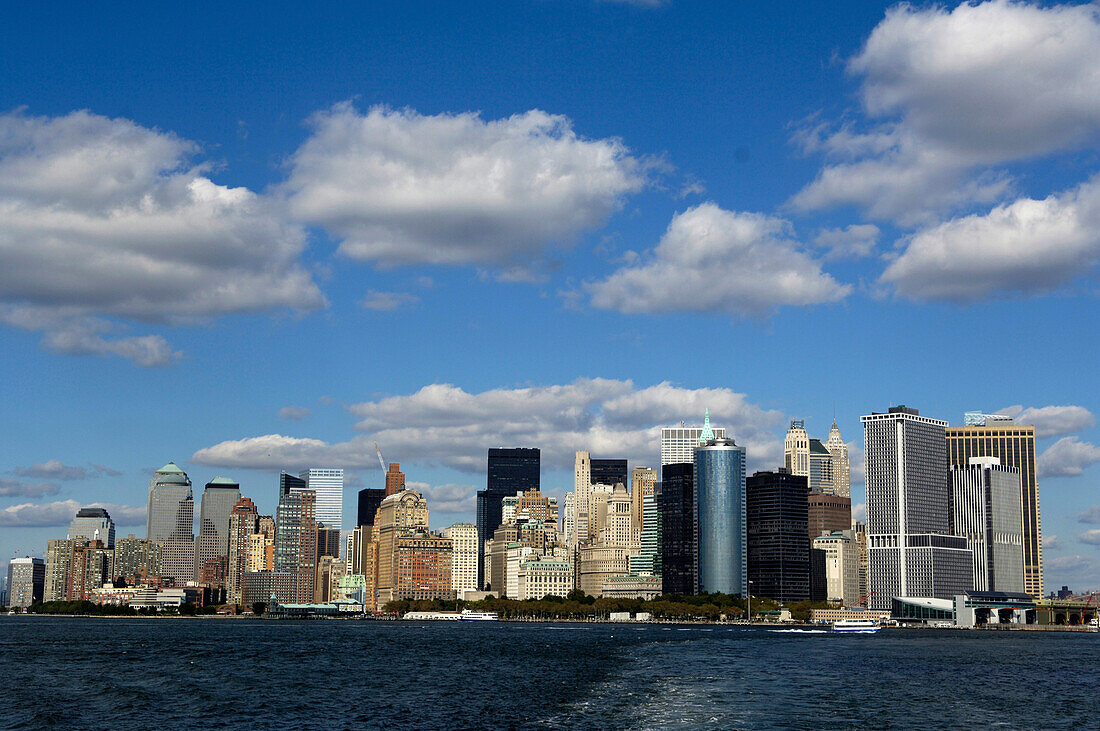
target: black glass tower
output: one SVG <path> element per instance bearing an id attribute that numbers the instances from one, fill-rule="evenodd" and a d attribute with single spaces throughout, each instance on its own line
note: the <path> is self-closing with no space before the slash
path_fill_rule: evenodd
<path id="1" fill-rule="evenodd" d="M 476 520 L 478 539 L 478 582 L 480 587 L 484 587 L 484 543 L 502 523 L 502 501 L 504 497 L 528 490 L 540 488 L 540 450 L 536 448 L 490 448 L 488 452 L 486 489 L 477 493 Z"/>
<path id="2" fill-rule="evenodd" d="M 385 496 L 385 489 L 381 488 L 366 488 L 358 491 L 357 526 L 371 526 L 373 525 L 376 512 L 381 502 Z"/>
<path id="3" fill-rule="evenodd" d="M 693 463 L 675 463 L 662 466 L 662 487 L 658 500 L 658 508 L 661 518 L 661 533 L 660 548 L 663 589 L 664 594 L 691 595 L 695 590 L 695 550 L 693 468 Z"/>
<path id="4" fill-rule="evenodd" d="M 590 481 L 592 485 L 599 484 L 613 486 L 620 483 L 629 488 L 629 480 L 626 459 L 594 459 L 590 459 Z"/>
<path id="5" fill-rule="evenodd" d="M 746 479 L 746 508 L 748 573 L 753 596 L 770 598 L 782 603 L 810 599 L 810 545 L 807 538 L 808 522 L 808 477 L 792 475 L 788 470 L 781 468 L 774 472 L 757 472 Z"/>

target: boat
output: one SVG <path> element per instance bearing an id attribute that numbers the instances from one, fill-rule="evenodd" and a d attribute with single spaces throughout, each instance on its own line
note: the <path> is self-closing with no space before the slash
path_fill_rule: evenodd
<path id="1" fill-rule="evenodd" d="M 874 620 L 868 619 L 842 619 L 835 621 L 832 625 L 832 630 L 836 633 L 875 633 L 879 631 L 879 626 Z"/>
<path id="2" fill-rule="evenodd" d="M 499 617 L 497 612 L 487 611 L 478 611 L 463 609 L 459 617 L 459 621 L 499 621 Z"/>

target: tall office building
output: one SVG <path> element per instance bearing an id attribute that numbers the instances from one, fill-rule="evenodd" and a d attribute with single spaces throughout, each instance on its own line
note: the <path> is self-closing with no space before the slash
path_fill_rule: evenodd
<path id="1" fill-rule="evenodd" d="M 726 430 L 722 427 L 712 427 L 709 422 L 709 411 L 705 417 L 705 422 L 703 426 L 686 426 L 682 421 L 679 426 L 661 427 L 661 465 L 692 463 L 694 458 L 694 449 L 699 446 L 705 434 L 712 438 L 725 438 Z"/>
<path id="2" fill-rule="evenodd" d="M 662 524 L 659 503 L 660 483 L 656 483 L 645 496 L 643 502 L 643 516 L 642 529 L 640 535 L 640 550 L 638 556 L 632 556 L 630 562 L 631 573 L 637 575 L 661 575 L 662 570 L 661 561 L 661 540 Z"/>
<path id="3" fill-rule="evenodd" d="M 378 512 L 378 521 L 374 527 L 371 552 L 374 557 L 367 580 L 367 588 L 379 608 L 395 598 L 398 587 L 398 579 L 395 562 L 400 536 L 418 532 L 427 532 L 429 524 L 429 512 L 427 502 L 420 493 L 414 490 L 406 489 L 383 500 Z"/>
<path id="4" fill-rule="evenodd" d="M 479 542 L 479 586 L 484 586 L 484 543 L 502 523 L 502 501 L 504 497 L 540 487 L 540 450 L 536 448 L 489 448 L 487 460 L 487 489 L 477 492 L 476 519 Z"/>
<path id="5" fill-rule="evenodd" d="M 386 489 L 380 488 L 366 488 L 358 491 L 357 516 L 356 526 L 372 526 L 374 523 L 375 514 L 382 501 L 387 495 Z"/>
<path id="6" fill-rule="evenodd" d="M 249 569 L 250 536 L 256 535 L 258 528 L 258 509 L 249 498 L 242 497 L 235 504 L 230 512 L 227 541 L 227 575 L 226 580 L 227 602 L 231 604 L 243 604 L 243 576 Z"/>
<path id="7" fill-rule="evenodd" d="M 147 539 L 137 538 L 135 534 L 130 534 L 125 538 L 118 540 L 114 549 L 112 578 L 121 577 L 129 581 L 139 581 L 152 577 L 160 577 L 162 573 L 163 547 L 161 543 Z"/>
<path id="8" fill-rule="evenodd" d="M 660 558 L 664 593 L 669 594 L 689 595 L 695 593 L 695 542 L 693 462 L 662 465 L 661 491 L 658 496 L 658 506 L 661 516 Z"/>
<path id="9" fill-rule="evenodd" d="M 574 476 L 574 495 L 575 523 L 573 537 L 575 546 L 587 543 L 595 539 L 591 534 L 591 521 L 589 516 L 591 508 L 592 483 L 591 476 L 591 457 L 589 451 L 575 451 Z"/>
<path id="10" fill-rule="evenodd" d="M 972 457 L 966 467 L 951 465 L 952 509 L 952 533 L 966 538 L 973 555 L 973 588 L 978 591 L 992 591 L 1014 593 L 1024 593 L 1023 532 L 1020 474 L 1017 468 L 1002 466 L 997 457 Z"/>
<path id="11" fill-rule="evenodd" d="M 195 578 L 200 581 L 204 569 L 220 566 L 223 562 L 228 570 L 230 516 L 241 497 L 238 483 L 231 479 L 223 477 L 217 477 L 206 484 L 201 500 L 200 511 L 199 532 L 195 547 Z"/>
<path id="12" fill-rule="evenodd" d="M 849 530 L 851 526 L 851 502 L 850 498 L 810 491 L 807 496 L 808 510 L 808 539 L 811 541 L 824 533 L 831 533 L 835 531 Z"/>
<path id="13" fill-rule="evenodd" d="M 891 609 L 893 597 L 950 598 L 971 589 L 971 553 L 964 538 L 950 535 L 948 474 L 945 433 L 946 422 L 920 416 L 916 409 L 901 406 L 890 408 L 888 412 L 862 416 L 867 456 L 867 496 L 870 609 Z"/>
<path id="14" fill-rule="evenodd" d="M 37 557 L 17 557 L 10 560 L 7 575 L 7 606 L 25 608 L 43 600 L 46 568 L 44 560 Z"/>
<path id="15" fill-rule="evenodd" d="M 832 472 L 833 494 L 842 497 L 850 497 L 851 489 L 849 450 L 841 435 L 840 431 L 835 421 L 831 427 L 828 438 L 824 445 L 832 457 Z"/>
<path id="16" fill-rule="evenodd" d="M 626 459 L 590 459 L 590 478 L 591 484 L 604 484 L 612 487 L 620 483 L 629 488 L 630 486 L 628 470 L 628 464 Z"/>
<path id="17" fill-rule="evenodd" d="M 834 494 L 833 463 L 833 456 L 818 439 L 809 439 L 809 463 L 808 482 L 810 492 L 822 494 Z"/>
<path id="18" fill-rule="evenodd" d="M 636 525 L 640 532 L 644 527 L 644 502 L 646 497 L 653 494 L 657 480 L 657 472 L 649 467 L 637 466 L 631 472 L 631 493 L 633 501 L 632 511 Z"/>
<path id="19" fill-rule="evenodd" d="M 813 551 L 823 553 L 825 579 L 821 582 L 823 590 L 818 592 L 824 595 L 824 600 L 839 602 L 843 607 L 856 606 L 861 596 L 860 590 L 859 553 L 854 530 L 843 530 L 816 537 L 812 543 Z"/>
<path id="20" fill-rule="evenodd" d="M 694 486 L 696 561 L 696 592 L 703 592 L 748 595 L 747 578 L 745 476 L 745 450 L 729 438 L 714 438 L 695 449 L 693 481 Z"/>
<path id="21" fill-rule="evenodd" d="M 805 422 L 801 420 L 793 420 L 785 437 L 784 446 L 784 466 L 792 475 L 808 477 L 810 468 L 810 438 L 804 426 Z"/>
<path id="22" fill-rule="evenodd" d="M 285 596 L 277 596 L 280 601 L 287 602 L 308 603 L 313 601 L 317 559 L 317 524 L 315 510 L 315 492 L 307 489 L 291 489 L 282 494 L 276 510 L 275 523 L 275 571 L 290 576 Z"/>
<path id="23" fill-rule="evenodd" d="M 306 482 L 306 488 L 314 492 L 316 496 L 316 518 L 318 522 L 341 529 L 343 525 L 343 515 L 342 511 L 343 501 L 344 472 L 343 468 L 312 468 L 300 472 L 299 478 Z"/>
<path id="24" fill-rule="evenodd" d="M 322 556 L 328 556 L 339 560 L 340 554 L 341 532 L 339 528 L 318 523 L 317 531 L 318 535 L 317 542 L 317 555 L 319 561 Z"/>
<path id="25" fill-rule="evenodd" d="M 773 472 L 757 472 L 746 479 L 746 530 L 748 578 L 754 595 L 773 599 L 781 603 L 807 600 L 810 595 L 810 544 L 806 537 L 808 521 L 807 480 L 805 476 L 793 475 L 785 467 Z"/>
<path id="26" fill-rule="evenodd" d="M 385 484 L 384 497 L 398 493 L 405 489 L 405 475 L 400 470 L 400 464 L 395 462 L 390 462 L 385 477 Z"/>
<path id="27" fill-rule="evenodd" d="M 195 577 L 194 534 L 194 508 L 191 481 L 181 468 L 171 462 L 158 470 L 150 480 L 147 517 L 147 539 L 160 542 L 163 546 L 162 578 L 170 579 L 179 587 Z"/>
<path id="28" fill-rule="evenodd" d="M 1010 417 L 969 412 L 965 416 L 966 425 L 962 427 L 947 427 L 946 432 L 949 465 L 967 466 L 971 457 L 997 457 L 1002 465 L 1019 469 L 1022 489 L 1022 505 L 1024 580 L 1024 592 L 1036 599 L 1043 597 L 1042 532 L 1041 528 L 1039 494 L 1036 472 L 1035 430 L 1033 426 L 1016 425 Z"/>
<path id="29" fill-rule="evenodd" d="M 469 523 L 459 523 L 446 528 L 442 535 L 452 541 L 452 565 L 451 569 L 452 585 L 456 598 L 462 599 L 465 591 L 477 591 L 478 542 L 476 525 Z"/>
<path id="30" fill-rule="evenodd" d="M 68 538 L 73 539 L 82 538 L 88 540 L 100 540 L 110 549 L 115 548 L 115 525 L 109 514 L 104 508 L 94 507 L 86 507 L 79 509 L 69 528 Z"/>
<path id="31" fill-rule="evenodd" d="M 56 601 L 65 601 L 67 597 L 68 580 L 71 566 L 73 546 L 76 540 L 70 539 L 47 539 L 47 546 L 43 601 L 47 602 Z"/>

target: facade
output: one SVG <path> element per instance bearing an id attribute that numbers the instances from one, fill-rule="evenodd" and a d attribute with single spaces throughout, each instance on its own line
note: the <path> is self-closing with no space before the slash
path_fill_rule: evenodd
<path id="1" fill-rule="evenodd" d="M 90 601 L 94 591 L 103 587 L 110 579 L 111 552 L 103 541 L 95 540 L 75 539 L 67 542 L 71 545 L 71 554 L 64 598 L 69 601 Z"/>
<path id="2" fill-rule="evenodd" d="M 834 495 L 833 464 L 833 456 L 818 439 L 809 439 L 809 488 L 810 492 Z"/>
<path id="3" fill-rule="evenodd" d="M 405 489 L 405 474 L 400 471 L 400 463 L 388 463 L 388 468 L 385 474 L 385 484 L 384 497 L 399 493 Z"/>
<path id="4" fill-rule="evenodd" d="M 576 535 L 576 496 L 574 492 L 570 492 L 565 495 L 563 502 L 563 514 L 561 528 L 567 545 L 574 546 L 577 544 Z"/>
<path id="5" fill-rule="evenodd" d="M 997 457 L 1003 466 L 1015 468 L 1020 472 L 1022 499 L 1024 574 L 1024 592 L 1036 599 L 1043 597 L 1042 535 L 1036 465 L 1035 431 L 1033 426 L 1016 425 L 1009 417 L 988 415 L 971 412 L 966 415 L 966 426 L 946 428 L 948 459 L 950 465 L 967 466 L 971 457 Z"/>
<path id="6" fill-rule="evenodd" d="M 575 522 L 572 545 L 577 546 L 594 540 L 592 533 L 592 522 L 590 516 L 592 505 L 591 456 L 589 452 L 584 450 L 575 452 L 574 477 L 574 496 Z"/>
<path id="7" fill-rule="evenodd" d="M 150 480 L 147 516 L 147 539 L 160 542 L 163 546 L 162 576 L 180 586 L 195 577 L 194 534 L 194 507 L 191 481 L 178 466 L 171 462 L 158 470 Z"/>
<path id="8" fill-rule="evenodd" d="M 661 515 L 658 504 L 660 488 L 656 485 L 653 491 L 646 495 L 643 502 L 643 526 L 640 536 L 639 552 L 637 556 L 632 556 L 630 562 L 630 573 L 634 575 L 654 575 L 659 576 L 661 572 Z"/>
<path id="9" fill-rule="evenodd" d="M 603 484 L 613 486 L 620 483 L 629 488 L 630 487 L 627 459 L 590 459 L 590 478 L 591 484 Z"/>
<path id="10" fill-rule="evenodd" d="M 521 600 L 540 599 L 548 595 L 566 597 L 574 588 L 574 572 L 572 563 L 564 559 L 549 557 L 541 557 L 534 560 L 523 561 L 519 564 L 517 580 L 517 598 Z"/>
<path id="11" fill-rule="evenodd" d="M 709 416 L 704 426 L 685 426 L 682 422 L 679 426 L 661 427 L 661 465 L 692 463 L 694 458 L 694 449 L 699 446 L 705 430 L 709 430 L 710 434 L 717 438 L 723 438 L 726 434 L 725 428 L 709 426 Z"/>
<path id="12" fill-rule="evenodd" d="M 70 526 L 68 535 L 69 539 L 102 540 L 109 549 L 115 548 L 115 525 L 107 511 L 103 508 L 93 507 L 87 507 L 79 509 Z"/>
<path id="13" fill-rule="evenodd" d="M 272 597 L 289 596 L 294 592 L 295 576 L 288 572 L 270 571 L 245 572 L 242 582 L 242 599 L 241 604 L 246 607 L 250 607 L 256 603 L 270 604 Z"/>
<path id="14" fill-rule="evenodd" d="M 344 472 L 342 468 L 311 468 L 300 472 L 299 479 L 305 482 L 305 487 L 315 493 L 317 522 L 340 529 L 343 525 L 343 502 Z"/>
<path id="15" fill-rule="evenodd" d="M 610 577 L 629 575 L 630 567 L 629 559 L 630 551 L 626 546 L 597 544 L 581 546 L 578 550 L 578 588 L 592 596 L 600 597 L 605 583 Z"/>
<path id="16" fill-rule="evenodd" d="M 466 591 L 477 591 L 478 561 L 478 541 L 476 525 L 469 523 L 458 523 L 444 530 L 442 535 L 452 541 L 452 588 L 457 598 L 461 598 Z"/>
<path id="17" fill-rule="evenodd" d="M 6 588 L 8 593 L 6 605 L 10 607 L 26 608 L 37 602 L 41 602 L 44 597 L 46 565 L 43 559 L 35 557 L 12 558 L 8 567 Z"/>
<path id="18" fill-rule="evenodd" d="M 638 466 L 631 471 L 631 479 L 630 486 L 633 503 L 632 511 L 636 527 L 641 532 L 644 527 L 644 502 L 646 497 L 653 494 L 658 476 L 656 471 L 648 467 Z"/>
<path id="19" fill-rule="evenodd" d="M 810 438 L 804 426 L 804 420 L 792 420 L 785 438 L 784 445 L 784 466 L 792 475 L 808 477 L 810 466 Z"/>
<path id="20" fill-rule="evenodd" d="M 540 450 L 536 448 L 490 448 L 488 452 L 486 489 L 477 493 L 477 508 L 476 525 L 478 530 L 479 546 L 483 546 L 485 542 L 502 523 L 501 501 L 504 497 L 540 487 Z M 483 588 L 486 578 L 483 572 L 479 577 L 479 583 Z M 479 560 L 479 567 L 483 567 L 483 560 Z"/>
<path id="21" fill-rule="evenodd" d="M 752 582 L 753 595 L 774 599 L 781 603 L 807 600 L 810 595 L 810 545 L 806 537 L 808 521 L 807 476 L 793 475 L 785 467 L 773 472 L 758 472 L 746 479 L 746 540 L 748 580 Z"/>
<path id="22" fill-rule="evenodd" d="M 49 539 L 47 543 L 46 570 L 44 585 L 44 602 L 63 601 L 67 600 L 68 581 L 71 565 L 74 540 L 70 539 Z"/>
<path id="23" fill-rule="evenodd" d="M 652 600 L 662 595 L 662 582 L 660 576 L 641 576 L 630 575 L 626 576 L 612 576 L 606 580 L 601 590 L 601 596 L 608 598 L 629 599 Z"/>
<path id="24" fill-rule="evenodd" d="M 862 606 L 866 604 L 865 598 L 868 596 L 868 542 L 866 525 L 864 522 L 853 520 L 852 525 L 852 530 L 855 536 L 856 543 L 859 561 L 859 595 L 860 599 L 858 604 Z"/>
<path id="25" fill-rule="evenodd" d="M 967 467 L 951 466 L 952 508 L 952 533 L 966 538 L 973 557 L 973 590 L 980 592 L 1001 592 L 1019 594 L 1024 592 L 1023 530 L 1020 474 L 1017 468 L 1002 466 L 997 457 L 973 457 Z"/>
<path id="26" fill-rule="evenodd" d="M 946 422 L 920 416 L 916 409 L 901 406 L 890 408 L 888 412 L 863 416 L 867 461 L 866 489 L 867 495 L 870 609 L 888 610 L 894 597 L 925 597 L 946 599 L 970 590 L 972 560 L 965 539 L 950 535 L 948 474 L 945 432 Z"/>
<path id="27" fill-rule="evenodd" d="M 814 538 L 813 548 L 824 553 L 825 593 L 825 600 L 838 602 L 845 607 L 855 606 L 860 601 L 859 566 L 859 552 L 855 534 L 853 530 L 837 531 Z"/>
<path id="28" fill-rule="evenodd" d="M 394 585 L 389 596 L 379 598 L 379 604 L 384 605 L 386 601 L 397 599 L 427 600 L 432 599 L 453 599 L 455 595 L 452 583 L 452 566 L 453 544 L 451 539 L 421 531 L 398 535 L 394 550 Z"/>
<path id="29" fill-rule="evenodd" d="M 851 498 L 811 491 L 807 494 L 808 512 L 808 537 L 811 541 L 822 534 L 840 530 L 848 530 L 851 526 Z"/>
<path id="30" fill-rule="evenodd" d="M 130 534 L 125 538 L 118 540 L 114 550 L 112 578 L 122 577 L 139 581 L 151 577 L 160 577 L 162 572 L 163 550 L 162 544 L 148 539 L 139 539 L 134 534 Z"/>
<path id="31" fill-rule="evenodd" d="M 386 495 L 386 490 L 381 488 L 366 488 L 359 491 L 358 495 L 357 512 L 357 526 L 373 526 L 375 515 L 382 500 Z"/>
<path id="32" fill-rule="evenodd" d="M 317 553 L 318 559 L 323 556 L 329 556 L 336 559 L 340 558 L 341 550 L 341 532 L 338 527 L 318 523 L 317 531 L 318 533 L 317 542 Z"/>
<path id="33" fill-rule="evenodd" d="M 276 572 L 290 575 L 286 595 L 276 595 L 280 601 L 287 602 L 308 603 L 313 601 L 317 559 L 317 524 L 315 512 L 315 494 L 311 489 L 292 489 L 282 494 L 276 510 L 275 522 L 276 526 L 274 563 Z"/>
<path id="34" fill-rule="evenodd" d="M 231 510 L 228 528 L 227 555 L 227 575 L 226 579 L 227 603 L 240 605 L 243 601 L 243 576 L 249 569 L 250 539 L 258 529 L 258 512 L 254 503 L 248 498 L 240 498 Z"/>
<path id="35" fill-rule="evenodd" d="M 695 451 L 693 480 L 694 498 L 696 593 L 706 592 L 744 595 L 748 593 L 747 577 L 745 475 L 745 450 L 731 439 L 715 438 L 698 447 Z"/>
<path id="36" fill-rule="evenodd" d="M 368 603 L 373 599 L 376 606 L 380 607 L 395 597 L 398 590 L 398 576 L 395 563 L 397 547 L 401 536 L 413 533 L 427 533 L 429 522 L 427 502 L 419 492 L 407 489 L 399 493 L 386 497 L 382 502 L 378 512 L 378 520 L 374 527 L 368 569 L 365 573 L 367 577 Z"/>
<path id="37" fill-rule="evenodd" d="M 201 580 L 202 571 L 212 562 L 216 565 L 221 560 L 228 562 L 229 526 L 230 516 L 241 497 L 238 483 L 226 477 L 217 477 L 206 484 L 201 500 L 200 511 L 199 533 L 196 543 L 195 577 Z"/>
<path id="38" fill-rule="evenodd" d="M 833 494 L 843 497 L 850 497 L 851 489 L 849 450 L 841 435 L 840 430 L 834 420 L 828 438 L 824 445 L 832 457 L 832 468 Z"/>
<path id="39" fill-rule="evenodd" d="M 695 543 L 693 462 L 662 465 L 661 491 L 658 495 L 658 506 L 661 521 L 660 558 L 664 591 L 669 594 L 689 595 L 695 592 Z"/>

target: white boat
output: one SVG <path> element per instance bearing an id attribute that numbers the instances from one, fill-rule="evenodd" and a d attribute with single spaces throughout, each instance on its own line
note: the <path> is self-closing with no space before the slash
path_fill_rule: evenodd
<path id="1" fill-rule="evenodd" d="M 868 619 L 843 619 L 835 622 L 832 625 L 833 632 L 840 633 L 875 633 L 879 631 L 879 626 L 875 621 Z"/>
<path id="2" fill-rule="evenodd" d="M 488 611 L 476 611 L 467 609 L 463 609 L 459 617 L 460 621 L 499 621 L 499 617 L 496 612 Z"/>

